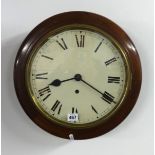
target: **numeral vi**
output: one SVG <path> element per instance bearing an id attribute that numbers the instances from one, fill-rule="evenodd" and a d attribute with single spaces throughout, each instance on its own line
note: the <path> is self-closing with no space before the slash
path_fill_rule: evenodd
<path id="1" fill-rule="evenodd" d="M 78 112 L 77 108 L 72 107 L 72 113 L 78 113 Z"/>

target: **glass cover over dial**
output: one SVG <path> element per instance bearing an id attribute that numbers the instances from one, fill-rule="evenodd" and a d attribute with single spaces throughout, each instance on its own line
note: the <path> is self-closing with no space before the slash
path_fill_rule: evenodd
<path id="1" fill-rule="evenodd" d="M 122 53 L 120 48 L 108 36 L 98 32 L 87 29 L 77 28 L 78 29 L 65 30 L 50 36 L 42 44 L 34 53 L 30 60 L 27 77 L 28 85 L 30 93 L 37 107 L 50 119 L 63 124 L 76 126 L 92 124 L 105 118 L 111 114 L 120 104 L 126 90 L 127 76 L 125 56 Z"/>

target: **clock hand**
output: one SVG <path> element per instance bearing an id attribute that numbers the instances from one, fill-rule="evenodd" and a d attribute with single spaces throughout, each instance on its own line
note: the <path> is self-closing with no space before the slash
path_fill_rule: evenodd
<path id="1" fill-rule="evenodd" d="M 73 78 L 65 79 L 67 80 L 62 80 L 62 81 L 58 79 L 56 79 L 49 84 L 50 85 L 56 86 L 56 87 L 61 85 L 61 83 L 72 80 L 80 81 L 82 78 L 83 77 L 79 74 L 76 74 Z"/>
<path id="2" fill-rule="evenodd" d="M 80 74 L 76 74 L 74 77 L 75 80 L 77 81 L 81 81 L 90 87 L 98 92 L 102 95 L 103 95 L 103 93 L 94 87 L 84 80 L 83 80 L 81 75 Z"/>
<path id="3" fill-rule="evenodd" d="M 74 76 L 75 80 L 80 81 L 81 81 L 90 87 L 95 90 L 103 96 L 101 98 L 105 100 L 107 103 L 107 99 L 110 100 L 112 101 L 110 102 L 116 103 L 113 99 L 113 98 L 110 94 L 106 93 L 103 93 L 94 87 L 84 80 L 83 80 L 81 75 L 79 74 L 77 74 Z M 108 103 L 110 103 L 109 101 Z"/>
<path id="4" fill-rule="evenodd" d="M 82 82 L 89 86 L 93 89 L 95 90 L 102 95 L 103 95 L 103 93 L 88 83 L 82 79 L 81 80 Z"/>
<path id="5" fill-rule="evenodd" d="M 106 96 L 107 98 L 107 95 L 106 95 L 100 91 L 94 87 L 84 80 L 83 80 L 81 75 L 80 74 L 76 74 L 74 77 L 75 80 L 77 81 L 81 81 L 90 87 L 95 90 L 103 96 L 100 98 L 104 99 L 105 97 Z M 116 102 L 112 100 L 113 103 L 117 103 Z M 109 100 L 109 95 L 108 98 Z"/>
<path id="6" fill-rule="evenodd" d="M 61 83 L 75 79 L 76 78 L 69 78 L 71 79 L 62 80 L 62 81 L 58 79 L 56 79 L 52 82 L 48 85 L 51 85 L 56 86 L 56 87 L 61 85 Z"/>
<path id="7" fill-rule="evenodd" d="M 58 79 L 56 79 L 48 85 L 51 85 L 56 86 L 56 87 L 61 85 L 61 83 L 66 82 L 72 80 L 81 81 L 90 87 L 98 92 L 102 95 L 103 95 L 103 93 L 94 87 L 84 80 L 83 80 L 81 75 L 80 74 L 76 74 L 74 77 L 69 79 L 63 80 L 62 81 Z"/>

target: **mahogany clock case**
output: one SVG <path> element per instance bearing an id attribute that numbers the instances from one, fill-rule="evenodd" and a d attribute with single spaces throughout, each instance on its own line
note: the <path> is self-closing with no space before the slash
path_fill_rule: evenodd
<path id="1" fill-rule="evenodd" d="M 106 133 L 114 128 L 124 120 L 130 112 L 134 106 L 138 97 L 140 91 L 142 76 L 141 65 L 139 57 L 136 49 L 133 43 L 126 33 L 116 24 L 110 20 L 102 16 L 93 13 L 76 11 L 74 12 L 68 12 L 56 15 L 47 19 L 40 24 L 31 31 L 23 42 L 20 48 L 16 57 L 14 68 L 14 82 L 16 93 L 20 103 L 24 110 L 27 114 L 32 120 L 34 122 L 40 127 L 50 133 L 57 136 L 68 139 L 70 134 L 74 134 L 74 139 L 83 139 L 92 138 Z M 37 109 L 30 96 L 27 89 L 26 84 L 26 75 L 25 77 L 26 70 L 26 66 L 29 59 L 30 55 L 33 50 L 44 36 L 53 31 L 59 28 L 69 25 L 73 25 L 74 24 L 86 25 L 94 27 L 101 30 L 101 31 L 105 32 L 118 42 L 121 47 L 127 56 L 128 58 L 131 71 L 131 81 L 130 88 L 128 92 L 121 105 L 113 115 L 101 123 L 95 126 L 88 128 L 73 128 L 60 125 L 48 119 Z"/>

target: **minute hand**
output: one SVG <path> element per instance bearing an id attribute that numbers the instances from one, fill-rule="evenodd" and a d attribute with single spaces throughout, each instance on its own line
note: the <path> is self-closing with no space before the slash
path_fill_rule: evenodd
<path id="1" fill-rule="evenodd" d="M 93 89 L 95 90 L 103 96 L 101 98 L 107 102 L 107 103 L 111 104 L 111 102 L 116 103 L 114 100 L 114 97 L 108 93 L 106 91 L 104 94 L 100 91 L 88 83 L 82 79 L 81 80 L 82 82 L 89 86 Z"/>
<path id="2" fill-rule="evenodd" d="M 103 95 L 103 93 L 88 83 L 82 79 L 81 80 L 82 82 L 89 86 L 93 89 L 95 90 L 102 95 Z"/>

